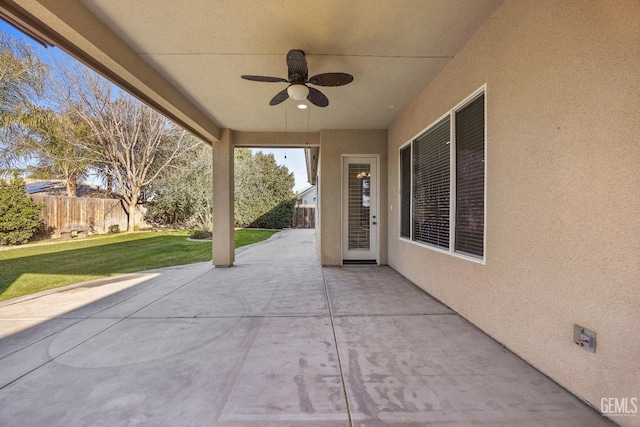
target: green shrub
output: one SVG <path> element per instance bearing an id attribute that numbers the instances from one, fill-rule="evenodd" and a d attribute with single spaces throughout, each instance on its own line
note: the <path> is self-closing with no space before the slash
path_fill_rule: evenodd
<path id="1" fill-rule="evenodd" d="M 213 234 L 209 231 L 200 229 L 201 230 L 195 230 L 191 233 L 190 238 L 195 239 L 211 239 Z"/>
<path id="2" fill-rule="evenodd" d="M 21 179 L 16 177 L 8 183 L 3 180 L 0 183 L 0 245 L 18 245 L 28 242 L 41 225 L 40 220 L 40 215 L 41 207 L 35 205 L 31 199 L 26 195 L 25 188 L 25 182 Z"/>
<path id="3" fill-rule="evenodd" d="M 292 221 L 296 200 L 295 198 L 290 200 L 287 200 L 280 203 L 275 207 L 259 217 L 249 225 L 251 227 L 273 229 L 282 229 L 290 226 Z"/>
<path id="4" fill-rule="evenodd" d="M 119 225 L 120 224 L 113 224 L 108 227 L 108 233 L 116 234 L 120 232 Z"/>

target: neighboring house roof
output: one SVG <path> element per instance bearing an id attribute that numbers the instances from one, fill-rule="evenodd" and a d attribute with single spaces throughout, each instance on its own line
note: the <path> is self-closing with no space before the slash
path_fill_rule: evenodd
<path id="1" fill-rule="evenodd" d="M 303 205 L 316 205 L 316 186 L 312 186 L 297 193 L 297 198 L 299 202 Z"/>
<path id="2" fill-rule="evenodd" d="M 37 180 L 39 181 L 27 182 L 25 186 L 27 194 L 33 194 L 46 192 L 50 189 L 56 186 L 61 184 L 61 181 L 57 180 Z"/>
<path id="3" fill-rule="evenodd" d="M 305 195 L 308 193 L 314 192 L 315 194 L 315 186 L 311 186 L 301 191 L 299 191 L 297 192 L 297 196 L 300 197 Z"/>
<path id="4" fill-rule="evenodd" d="M 26 180 L 26 194 L 42 194 L 60 196 L 66 196 L 66 186 L 64 180 Z M 110 196 L 106 189 L 97 186 L 84 183 L 79 183 L 76 193 L 77 197 L 100 198 L 119 198 L 119 194 L 112 193 Z"/>

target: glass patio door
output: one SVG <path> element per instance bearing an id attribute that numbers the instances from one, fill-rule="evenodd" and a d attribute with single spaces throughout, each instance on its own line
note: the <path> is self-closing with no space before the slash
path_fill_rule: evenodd
<path id="1" fill-rule="evenodd" d="M 377 263 L 378 244 L 377 193 L 377 172 L 376 168 L 377 158 L 373 157 L 343 157 L 343 209 L 342 252 L 344 261 L 357 261 Z"/>

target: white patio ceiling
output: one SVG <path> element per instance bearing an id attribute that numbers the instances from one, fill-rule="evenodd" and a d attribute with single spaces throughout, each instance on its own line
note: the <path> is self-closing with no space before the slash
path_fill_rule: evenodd
<path id="1" fill-rule="evenodd" d="M 169 104 L 165 112 L 181 110 L 185 100 L 202 113 L 199 123 L 210 119 L 217 127 L 244 131 L 295 132 L 317 131 L 321 129 L 386 129 L 399 114 L 450 61 L 500 4 L 502 0 L 241 0 L 135 0 L 18 0 L 14 2 L 40 19 L 49 15 L 37 11 L 43 6 L 56 16 L 45 20 L 56 32 L 57 18 L 66 24 L 59 27 L 63 33 L 67 25 L 85 37 L 118 38 L 125 42 L 109 43 L 99 53 L 87 53 L 99 62 L 113 69 L 101 55 L 107 55 L 135 77 L 138 73 L 133 62 L 128 64 L 122 50 L 148 64 L 177 90 L 161 95 L 160 105 Z M 330 104 L 327 108 L 312 107 L 305 111 L 298 110 L 292 99 L 272 108 L 268 103 L 275 94 L 286 87 L 286 83 L 266 83 L 246 81 L 239 77 L 244 74 L 287 77 L 286 54 L 290 49 L 300 49 L 306 52 L 310 75 L 328 72 L 345 72 L 354 75 L 354 82 L 344 87 L 318 88 L 329 98 Z M 146 86 L 156 89 L 166 83 L 139 77 Z M 184 97 L 181 104 L 175 101 L 174 91 Z M 123 77 L 136 87 L 136 78 Z M 74 39 L 75 35 L 62 34 L 68 39 Z M 97 27 L 88 21 L 104 23 Z"/>

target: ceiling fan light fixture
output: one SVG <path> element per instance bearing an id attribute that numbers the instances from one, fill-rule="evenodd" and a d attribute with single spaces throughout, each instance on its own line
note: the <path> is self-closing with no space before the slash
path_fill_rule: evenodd
<path id="1" fill-rule="evenodd" d="M 298 104 L 297 107 L 299 109 L 304 110 L 308 108 L 308 105 L 306 104 Z"/>
<path id="2" fill-rule="evenodd" d="M 292 99 L 300 101 L 306 99 L 309 93 L 309 89 L 306 85 L 302 84 L 291 84 L 287 89 L 287 93 Z"/>

